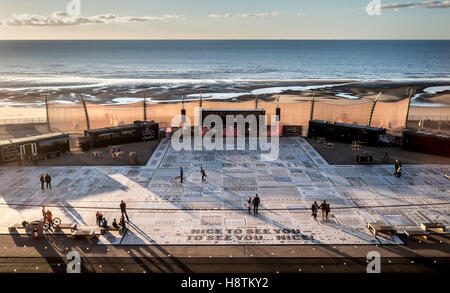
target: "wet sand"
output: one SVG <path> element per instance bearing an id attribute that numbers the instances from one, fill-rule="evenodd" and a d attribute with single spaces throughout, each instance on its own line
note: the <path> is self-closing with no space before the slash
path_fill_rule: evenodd
<path id="1" fill-rule="evenodd" d="M 182 86 L 169 89 L 144 88 L 140 89 L 126 87 L 62 89 L 45 91 L 50 101 L 69 105 L 79 100 L 79 95 L 83 95 L 86 101 L 96 104 L 115 104 L 113 99 L 122 98 L 141 99 L 145 97 L 154 102 L 178 102 L 185 96 L 185 101 L 196 100 L 201 92 L 205 100 L 236 101 L 246 101 L 255 99 L 255 95 L 250 93 L 255 90 L 259 92 L 258 100 L 275 102 L 278 96 L 281 103 L 288 103 L 311 100 L 314 92 L 315 100 L 339 104 L 353 104 L 361 102 L 373 101 L 381 91 L 382 93 L 378 101 L 389 102 L 395 102 L 408 98 L 410 89 L 414 90 L 416 95 L 412 103 L 410 114 L 416 116 L 443 117 L 450 116 L 450 91 L 446 90 L 433 93 L 423 92 L 427 88 L 439 86 L 450 87 L 450 82 L 446 81 L 386 81 L 366 82 L 343 80 L 310 80 L 306 81 L 255 81 L 236 84 L 222 84 L 203 86 Z M 42 92 L 29 89 L 25 92 L 0 91 L 0 119 L 46 118 L 44 97 Z M 211 92 L 218 95 L 211 97 Z"/>

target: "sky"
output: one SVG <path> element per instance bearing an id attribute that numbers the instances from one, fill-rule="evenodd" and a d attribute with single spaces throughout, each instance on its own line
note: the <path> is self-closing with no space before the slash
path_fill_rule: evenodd
<path id="1" fill-rule="evenodd" d="M 0 0 L 0 40 L 15 39 L 248 39 L 450 39 L 450 1 L 392 0 Z M 380 10 L 366 9 L 369 3 Z"/>

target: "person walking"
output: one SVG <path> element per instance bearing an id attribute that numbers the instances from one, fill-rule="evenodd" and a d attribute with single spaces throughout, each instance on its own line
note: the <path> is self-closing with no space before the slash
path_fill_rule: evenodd
<path id="1" fill-rule="evenodd" d="M 398 174 L 399 169 L 401 170 L 402 165 L 400 161 L 398 160 L 395 161 L 394 169 L 395 167 L 395 171 L 394 176 L 399 177 Z"/>
<path id="2" fill-rule="evenodd" d="M 325 220 L 326 209 L 327 205 L 326 201 L 324 200 L 319 207 L 320 210 L 321 208 L 322 214 L 322 220 Z"/>
<path id="3" fill-rule="evenodd" d="M 51 188 L 49 189 L 53 188 L 51 186 L 51 176 L 49 174 L 45 174 L 45 175 L 44 179 L 46 183 L 46 187 L 47 189 Z"/>
<path id="4" fill-rule="evenodd" d="M 180 167 L 180 183 L 183 183 L 183 174 L 184 176 L 183 172 L 183 168 L 181 167 Z"/>
<path id="5" fill-rule="evenodd" d="M 129 220 L 129 218 L 127 214 L 126 207 L 126 203 L 122 200 L 120 204 L 121 214 L 122 212 L 122 217 L 124 217 L 125 216 L 128 222 Z"/>
<path id="6" fill-rule="evenodd" d="M 252 198 L 250 197 L 248 197 L 247 206 L 248 210 L 248 214 L 251 214 L 252 202 Z"/>
<path id="7" fill-rule="evenodd" d="M 260 202 L 260 199 L 257 193 L 255 196 L 256 197 L 254 197 L 252 202 L 254 211 L 254 215 L 258 214 L 258 210 Z"/>
<path id="8" fill-rule="evenodd" d="M 44 186 L 45 178 L 44 174 L 41 174 L 40 179 L 41 185 L 41 189 L 44 190 Z"/>
<path id="9" fill-rule="evenodd" d="M 200 172 L 202 176 L 202 181 L 205 181 L 207 176 L 205 171 L 202 166 L 201 168 L 200 166 Z"/>
<path id="10" fill-rule="evenodd" d="M 328 219 L 328 214 L 330 213 L 331 209 L 330 210 L 330 206 L 327 202 L 326 207 L 326 219 Z"/>
<path id="11" fill-rule="evenodd" d="M 402 170 L 401 163 L 397 169 L 396 173 L 396 177 L 401 177 L 402 173 Z"/>
<path id="12" fill-rule="evenodd" d="M 319 207 L 316 201 L 314 201 L 313 205 L 311 207 L 312 216 L 313 216 L 316 221 L 317 219 L 317 212 Z"/>

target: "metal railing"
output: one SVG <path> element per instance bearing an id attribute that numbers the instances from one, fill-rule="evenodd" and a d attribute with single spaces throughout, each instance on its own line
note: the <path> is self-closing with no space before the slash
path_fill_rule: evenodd
<path id="1" fill-rule="evenodd" d="M 44 117 L 38 117 L 36 118 L 25 118 L 7 119 L 0 119 L 0 125 L 21 124 L 30 124 L 43 123 L 47 123 L 47 119 Z"/>
<path id="2" fill-rule="evenodd" d="M 428 119 L 432 121 L 450 121 L 450 115 L 409 115 L 408 120 L 409 121 L 413 121 L 428 120 Z"/>

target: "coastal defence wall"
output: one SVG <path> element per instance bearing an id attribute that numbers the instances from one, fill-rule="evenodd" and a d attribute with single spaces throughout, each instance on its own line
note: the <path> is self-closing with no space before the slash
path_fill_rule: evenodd
<path id="1" fill-rule="evenodd" d="M 372 117 L 371 126 L 389 129 L 398 129 L 406 127 L 406 118 L 408 114 L 408 108 L 409 100 L 405 99 L 394 103 L 382 102 L 377 102 Z"/>
<path id="2" fill-rule="evenodd" d="M 209 109 L 264 109 L 266 113 L 266 124 L 271 124 L 271 115 L 275 115 L 277 106 L 281 110 L 280 125 L 301 125 L 305 131 L 311 119 L 330 121 L 367 126 L 372 112 L 371 126 L 392 129 L 400 129 L 405 127 L 409 101 L 406 99 L 401 101 L 392 103 L 382 102 L 377 102 L 373 109 L 374 102 L 358 102 L 348 105 L 333 104 L 317 101 L 311 101 L 292 103 L 281 103 L 261 101 L 230 102 L 210 101 L 202 101 L 202 108 Z M 178 126 L 171 121 L 174 117 L 181 114 L 181 110 L 185 109 L 186 116 L 191 125 L 195 126 L 199 123 L 196 114 L 199 110 L 200 102 L 196 101 L 181 103 L 147 103 L 141 102 L 124 105 L 98 105 L 88 102 L 84 103 L 80 101 L 69 104 L 65 104 L 49 101 L 48 106 L 48 118 L 51 128 L 60 131 L 69 132 L 77 132 L 84 131 L 88 126 L 92 129 L 130 124 L 137 120 L 153 120 L 159 123 L 161 127 Z"/>
<path id="3" fill-rule="evenodd" d="M 321 102 L 316 102 L 314 105 L 313 120 L 317 120 L 332 121 L 341 123 L 363 125 L 367 125 L 372 107 L 373 107 L 373 102 L 369 102 L 357 103 L 349 105 L 343 105 L 333 104 Z"/>

